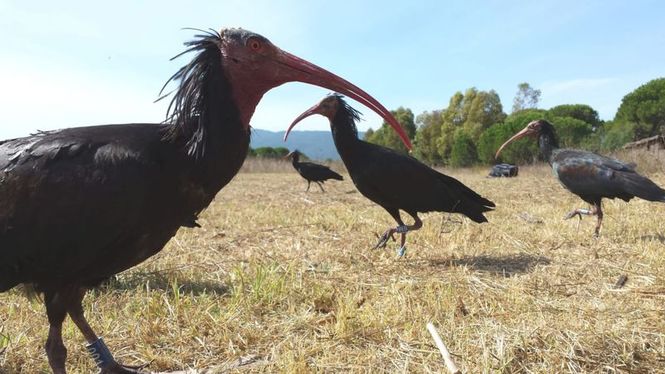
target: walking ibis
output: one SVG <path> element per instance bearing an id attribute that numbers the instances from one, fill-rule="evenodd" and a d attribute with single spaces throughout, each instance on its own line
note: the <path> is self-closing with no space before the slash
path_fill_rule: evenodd
<path id="1" fill-rule="evenodd" d="M 343 180 L 343 177 L 326 166 L 310 162 L 299 162 L 301 153 L 297 150 L 294 150 L 285 157 L 292 159 L 292 164 L 294 168 L 308 183 L 306 191 L 309 191 L 311 182 L 315 182 L 320 188 L 322 192 L 325 192 L 322 185 L 325 181 L 330 179 L 339 180 Z"/>
<path id="2" fill-rule="evenodd" d="M 647 178 L 637 173 L 633 164 L 629 164 L 587 151 L 571 149 L 560 149 L 553 124 L 541 119 L 530 122 L 525 128 L 506 141 L 496 152 L 496 158 L 509 143 L 524 137 L 532 137 L 537 138 L 541 154 L 551 166 L 555 175 L 563 186 L 586 202 L 591 205 L 591 209 L 574 209 L 567 214 L 564 219 L 568 219 L 577 216 L 581 219 L 584 214 L 598 217 L 594 232 L 594 237 L 599 235 L 603 219 L 602 198 L 619 198 L 627 202 L 636 196 L 649 201 L 656 201 L 665 202 L 665 191 Z"/>
<path id="3" fill-rule="evenodd" d="M 397 222 L 398 226 L 387 229 L 374 248 L 384 247 L 389 239 L 396 233 L 402 234 L 398 254 L 400 258 L 405 252 L 406 233 L 420 229 L 423 224 L 417 213 L 434 211 L 460 213 L 479 223 L 488 221 L 483 213 L 492 210 L 496 204 L 484 198 L 454 178 L 443 174 L 427 166 L 411 156 L 401 154 L 393 150 L 358 139 L 356 124 L 360 113 L 347 104 L 341 95 L 334 94 L 326 97 L 294 120 L 285 134 L 285 139 L 296 124 L 308 116 L 319 114 L 329 119 L 335 145 L 357 189 L 366 197 L 384 208 Z M 409 214 L 414 220 L 414 224 L 406 225 L 401 219 L 400 210 Z M 407 139 L 401 127 L 390 124 L 402 137 Z M 405 142 L 409 149 L 411 145 Z"/>
<path id="4" fill-rule="evenodd" d="M 181 226 L 196 226 L 196 217 L 237 173 L 247 155 L 250 137 L 250 118 L 265 92 L 286 82 L 299 81 L 341 92 L 370 107 L 389 122 L 397 123 L 396 119 L 377 101 L 358 87 L 329 72 L 278 48 L 263 36 L 241 29 L 225 29 L 203 32 L 187 43 L 185 53 L 194 52 L 195 56 L 168 80 L 177 85 L 164 123 L 103 125 L 42 132 L 26 137 L 0 142 L 0 293 L 22 283 L 32 284 L 42 294 L 50 327 L 45 349 L 52 371 L 57 374 L 65 373 L 66 349 L 61 335 L 63 322 L 68 314 L 89 344 L 88 349 L 103 373 L 136 373 L 139 369 L 120 365 L 84 318 L 82 300 L 86 291 L 113 275 L 140 263 L 160 251 Z"/>

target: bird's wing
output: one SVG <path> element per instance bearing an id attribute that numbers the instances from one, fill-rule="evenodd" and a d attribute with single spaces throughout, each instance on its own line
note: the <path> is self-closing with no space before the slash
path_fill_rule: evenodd
<path id="1" fill-rule="evenodd" d="M 592 203 L 603 198 L 620 198 L 627 201 L 634 197 L 638 197 L 648 200 L 655 200 L 662 201 L 665 197 L 665 192 L 652 181 L 636 172 L 633 164 L 629 164 L 590 152 L 575 150 L 562 150 L 555 154 L 552 159 L 553 171 L 563 186 L 586 201 Z"/>
<path id="2" fill-rule="evenodd" d="M 139 219 L 138 215 L 151 190 L 149 173 L 156 168 L 147 166 L 158 161 L 145 156 L 138 145 L 142 144 L 148 151 L 154 143 L 159 143 L 160 133 L 155 125 L 139 127 L 100 126 L 39 133 L 29 137 L 5 141 L 0 144 L 0 288 L 9 281 L 11 274 L 18 274 L 28 268 L 51 266 L 62 263 L 63 256 L 69 258 L 71 266 L 56 270 L 64 272 L 75 269 L 84 262 L 94 261 L 94 251 L 102 249 L 107 250 L 124 235 L 131 235 L 132 227 Z"/>
<path id="3" fill-rule="evenodd" d="M 313 180 L 342 179 L 341 175 L 333 171 L 329 167 L 322 165 L 318 164 L 309 162 L 301 162 L 300 164 L 302 169 L 307 173 L 307 177 Z"/>
<path id="4" fill-rule="evenodd" d="M 365 143 L 362 153 L 362 157 L 358 157 L 357 163 L 348 168 L 354 182 L 360 192 L 371 200 L 385 207 L 392 207 L 414 212 L 442 211 L 463 213 L 473 219 L 484 221 L 481 213 L 490 210 L 495 205 L 490 201 L 485 199 L 454 178 L 442 174 L 424 164 L 412 157 L 381 147 Z"/>

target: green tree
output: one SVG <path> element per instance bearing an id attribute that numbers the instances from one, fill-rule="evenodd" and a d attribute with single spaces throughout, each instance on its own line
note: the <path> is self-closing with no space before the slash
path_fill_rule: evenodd
<path id="1" fill-rule="evenodd" d="M 450 165 L 454 167 L 467 167 L 476 163 L 477 159 L 476 147 L 471 137 L 464 129 L 460 128 L 455 131 L 452 144 L 450 158 Z"/>
<path id="2" fill-rule="evenodd" d="M 633 141 L 635 138 L 635 132 L 634 125 L 630 123 L 622 123 L 613 121 L 606 123 L 603 127 L 603 132 L 600 138 L 600 150 L 606 152 L 615 150 L 620 148 L 627 143 Z"/>
<path id="3" fill-rule="evenodd" d="M 477 143 L 477 154 L 480 162 L 488 164 L 493 164 L 495 161 L 495 154 L 502 143 L 512 135 L 510 132 L 510 127 L 504 123 L 500 123 L 492 126 L 482 133 Z"/>
<path id="4" fill-rule="evenodd" d="M 408 151 L 398 135 L 391 126 L 390 126 L 384 121 L 381 128 L 368 134 L 369 132 L 365 134 L 365 140 L 369 142 L 384 146 L 407 154 Z M 400 107 L 396 110 L 391 112 L 402 126 L 410 140 L 414 139 L 416 132 L 416 127 L 413 113 L 409 108 Z"/>
<path id="5" fill-rule="evenodd" d="M 513 101 L 512 111 L 513 113 L 518 112 L 522 110 L 529 109 L 533 109 L 537 108 L 541 93 L 541 91 L 533 88 L 528 83 L 524 82 L 519 84 L 518 85 L 518 90 L 515 97 Z"/>
<path id="6" fill-rule="evenodd" d="M 443 161 L 437 150 L 437 145 L 436 140 L 441 136 L 441 128 L 443 121 L 441 114 L 442 110 L 435 110 L 430 112 L 424 112 L 416 117 L 417 130 L 414 143 L 414 155 L 421 160 L 430 164 L 438 165 L 443 163 Z"/>
<path id="7" fill-rule="evenodd" d="M 593 132 L 593 128 L 590 123 L 571 117 L 557 117 L 551 116 L 549 112 L 548 112 L 545 118 L 553 124 L 556 130 L 559 146 L 570 148 L 577 148 L 583 140 L 590 136 Z"/>
<path id="8" fill-rule="evenodd" d="M 486 91 L 480 91 L 474 87 L 466 90 L 464 94 L 460 92 L 455 93 L 451 98 L 448 106 L 442 113 L 443 124 L 441 126 L 441 132 L 439 138 L 436 140 L 438 155 L 444 163 L 449 162 L 453 146 L 455 133 L 460 128 L 464 129 L 465 134 L 470 137 L 471 141 L 475 144 L 479 139 L 482 133 L 493 124 L 503 121 L 506 117 L 499 96 L 494 90 Z"/>
<path id="9" fill-rule="evenodd" d="M 622 126 L 631 125 L 637 139 L 665 133 L 665 78 L 659 78 L 651 81 L 639 87 L 624 97 L 615 117 L 615 126 Z M 629 130 L 617 130 L 617 132 L 625 133 Z"/>
<path id="10" fill-rule="evenodd" d="M 598 112 L 588 105 L 582 104 L 566 104 L 564 105 L 560 105 L 553 107 L 548 110 L 548 115 L 555 117 L 571 117 L 580 120 L 589 124 L 593 127 L 596 128 L 602 125 L 602 122 L 599 118 Z"/>
<path id="11" fill-rule="evenodd" d="M 250 155 L 263 158 L 281 158 L 285 156 L 289 153 L 288 149 L 284 147 L 259 147 L 250 151 Z"/>
<path id="12" fill-rule="evenodd" d="M 531 139 L 523 139 L 511 144 L 506 148 L 502 152 L 498 161 L 494 159 L 495 153 L 502 144 L 516 133 L 521 130 L 530 122 L 537 119 L 545 118 L 547 111 L 539 109 L 528 109 L 513 113 L 506 118 L 504 122 L 490 127 L 487 131 L 483 132 L 478 142 L 478 154 L 481 161 L 489 163 L 494 163 L 499 161 L 512 163 L 530 163 L 537 159 L 538 150 L 536 142 Z"/>

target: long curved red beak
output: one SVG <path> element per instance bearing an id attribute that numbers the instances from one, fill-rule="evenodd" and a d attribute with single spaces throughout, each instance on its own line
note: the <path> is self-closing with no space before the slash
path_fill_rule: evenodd
<path id="1" fill-rule="evenodd" d="M 533 135 L 537 132 L 531 128 L 530 128 L 528 124 L 525 128 L 517 133 L 501 145 L 499 149 L 497 151 L 495 155 L 495 159 L 497 159 L 501 151 L 510 143 L 516 140 L 527 136 Z"/>
<path id="2" fill-rule="evenodd" d="M 284 135 L 283 140 L 286 141 L 291 131 L 296 124 L 307 117 L 308 117 L 315 114 L 319 114 L 319 111 L 318 111 L 320 103 L 313 106 L 306 111 L 304 112 L 295 119 L 290 125 Z"/>
<path id="3" fill-rule="evenodd" d="M 412 149 L 412 145 L 408 137 L 395 117 L 380 103 L 370 95 L 355 85 L 336 75 L 307 61 L 282 50 L 281 50 L 277 60 L 290 68 L 289 80 L 298 81 L 315 85 L 329 89 L 351 98 L 368 107 L 379 115 L 397 132 L 407 149 Z M 292 124 L 287 134 L 294 125 Z"/>

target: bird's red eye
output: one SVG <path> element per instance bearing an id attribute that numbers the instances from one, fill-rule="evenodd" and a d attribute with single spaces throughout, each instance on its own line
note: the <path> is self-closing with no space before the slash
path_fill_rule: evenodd
<path id="1" fill-rule="evenodd" d="M 253 39 L 248 42 L 249 46 L 252 50 L 257 51 L 261 49 L 261 44 L 258 40 L 254 39 Z"/>

